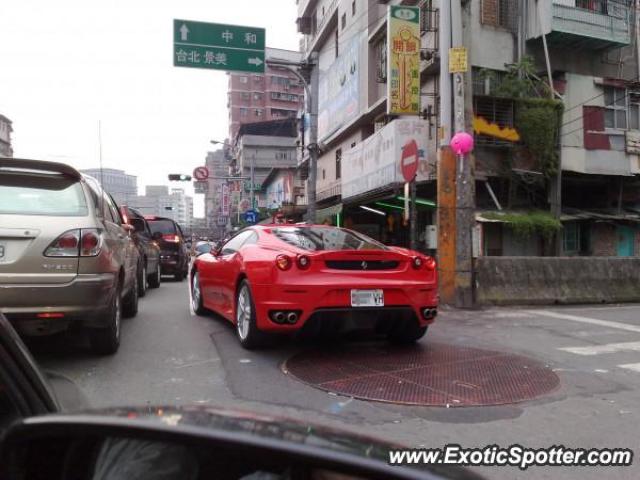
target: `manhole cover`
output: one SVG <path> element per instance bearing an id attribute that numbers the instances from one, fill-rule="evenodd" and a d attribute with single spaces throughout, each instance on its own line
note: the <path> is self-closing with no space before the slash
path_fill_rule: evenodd
<path id="1" fill-rule="evenodd" d="M 310 350 L 296 355 L 285 362 L 283 369 L 300 381 L 323 390 L 360 399 L 414 405 L 443 406 L 475 406 L 509 404 L 531 399 L 554 390 L 559 384 L 559 379 L 555 373 L 540 363 L 522 356 L 474 348 L 432 343 L 425 346 L 400 347 L 388 345 L 372 346 L 342 346 L 338 349 Z"/>

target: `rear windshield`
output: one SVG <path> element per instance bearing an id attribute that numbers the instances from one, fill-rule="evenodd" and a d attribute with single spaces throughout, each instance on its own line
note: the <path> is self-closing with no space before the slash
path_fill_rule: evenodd
<path id="1" fill-rule="evenodd" d="M 177 234 L 176 228 L 174 222 L 170 220 L 148 220 L 149 226 L 152 233 L 160 233 L 164 235 L 169 234 Z"/>
<path id="2" fill-rule="evenodd" d="M 0 177 L 0 214 L 33 215 L 68 216 L 84 216 L 88 215 L 87 203 L 80 183 L 76 180 L 62 176 L 33 174 L 3 173 Z"/>
<path id="3" fill-rule="evenodd" d="M 387 248 L 382 244 L 362 234 L 349 230 L 326 226 L 328 227 L 315 226 L 313 227 L 287 227 L 275 228 L 271 231 L 273 235 L 285 243 L 310 251 L 335 250 L 386 250 Z"/>
<path id="4" fill-rule="evenodd" d="M 200 244 L 195 247 L 195 250 L 199 253 L 206 253 L 210 251 L 211 251 L 211 244 L 207 243 L 203 243 L 205 244 Z"/>

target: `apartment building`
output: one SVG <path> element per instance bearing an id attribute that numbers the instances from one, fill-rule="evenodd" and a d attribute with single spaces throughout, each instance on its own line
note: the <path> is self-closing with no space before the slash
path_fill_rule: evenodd
<path id="1" fill-rule="evenodd" d="M 103 189 L 110 193 L 115 200 L 120 205 L 127 205 L 138 195 L 137 180 L 137 176 L 128 174 L 123 170 L 108 168 L 92 168 L 88 169 L 80 170 L 81 173 L 94 177 L 102 185 Z"/>
<path id="2" fill-rule="evenodd" d="M 11 138 L 12 128 L 12 122 L 6 117 L 0 114 L 0 156 L 11 157 L 13 156 L 12 142 Z"/>
<path id="3" fill-rule="evenodd" d="M 229 128 L 229 139 L 234 140 L 242 124 L 252 123 L 290 118 L 296 118 L 304 103 L 304 90 L 297 77 L 286 69 L 266 66 L 265 74 L 254 74 L 233 72 L 229 72 L 228 102 Z M 266 58 L 281 60 L 297 63 L 301 58 L 301 53 L 287 50 L 266 48 Z"/>
<path id="4" fill-rule="evenodd" d="M 640 134 L 638 117 L 640 101 L 636 20 L 638 2 L 627 0 L 471 0 L 462 3 L 465 44 L 468 48 L 470 94 L 472 107 L 471 127 L 475 137 L 475 196 L 477 225 L 474 245 L 475 255 L 549 255 L 558 253 L 542 228 L 523 238 L 500 214 L 525 217 L 536 212 L 550 210 L 558 175 L 544 162 L 550 160 L 526 142 L 534 116 L 529 98 L 513 98 L 510 72 L 527 70 L 527 77 L 542 87 L 538 99 L 559 105 L 558 134 L 552 149 L 557 155 L 557 168 L 561 173 L 561 255 L 640 256 L 638 183 Z M 312 76 L 318 83 L 318 138 L 321 152 L 318 164 L 319 221 L 324 214 L 393 243 L 407 244 L 407 223 L 402 216 L 404 194 L 398 176 L 381 160 L 403 145 L 402 131 L 417 131 L 422 154 L 418 176 L 418 232 L 426 240 L 425 228 L 437 222 L 434 214 L 436 162 L 443 132 L 440 120 L 440 0 L 405 1 L 341 0 L 299 0 L 297 26 L 304 35 L 303 54 L 318 64 Z M 387 116 L 387 6 L 397 4 L 420 6 L 420 116 Z M 554 101 L 548 98 L 550 77 Z"/>

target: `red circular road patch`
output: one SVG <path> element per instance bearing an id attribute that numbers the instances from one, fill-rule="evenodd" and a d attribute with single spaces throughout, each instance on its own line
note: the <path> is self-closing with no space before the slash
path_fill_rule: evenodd
<path id="1" fill-rule="evenodd" d="M 369 346 L 353 346 L 343 345 L 336 349 L 310 350 L 296 355 L 285 362 L 283 370 L 302 382 L 323 390 L 360 399 L 411 405 L 438 406 L 476 406 L 509 404 L 531 399 L 550 392 L 559 386 L 559 378 L 551 369 L 536 361 L 522 356 L 474 348 L 432 343 L 423 346 L 401 347 L 389 345 Z"/>

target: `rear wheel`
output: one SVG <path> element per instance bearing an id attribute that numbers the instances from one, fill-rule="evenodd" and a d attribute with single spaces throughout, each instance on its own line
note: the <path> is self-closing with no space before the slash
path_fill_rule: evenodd
<path id="1" fill-rule="evenodd" d="M 149 287 L 152 288 L 156 288 L 160 287 L 161 279 L 161 267 L 159 262 L 158 260 L 155 273 L 153 273 L 149 279 Z"/>
<path id="2" fill-rule="evenodd" d="M 203 304 L 202 291 L 200 286 L 200 282 L 199 273 L 195 272 L 192 279 L 191 286 L 191 295 L 192 307 L 196 315 L 203 315 L 207 312 Z"/>
<path id="3" fill-rule="evenodd" d="M 138 277 L 137 274 L 134 278 L 134 284 L 131 289 L 127 294 L 123 301 L 122 313 L 124 317 L 133 317 L 137 315 L 138 311 L 138 303 L 139 291 L 140 285 L 138 281 Z"/>
<path id="4" fill-rule="evenodd" d="M 388 335 L 388 339 L 391 343 L 400 344 L 409 344 L 414 343 L 425 335 L 428 329 L 428 326 L 420 326 L 418 322 L 414 320 L 398 324 Z"/>
<path id="5" fill-rule="evenodd" d="M 146 260 L 141 267 L 138 272 L 138 296 L 143 298 L 146 294 L 147 288 L 147 271 Z"/>
<path id="6" fill-rule="evenodd" d="M 117 285 L 112 295 L 111 303 L 107 313 L 107 327 L 101 328 L 91 329 L 89 333 L 90 343 L 93 350 L 96 354 L 107 355 L 113 354 L 118 350 L 120 342 L 120 332 L 122 308 L 120 296 L 121 294 L 119 285 Z"/>
<path id="7" fill-rule="evenodd" d="M 237 336 L 243 348 L 248 349 L 254 349 L 262 345 L 266 335 L 258 330 L 256 322 L 256 311 L 251 292 L 250 286 L 247 280 L 243 280 L 238 289 L 236 297 L 236 330 Z"/>

